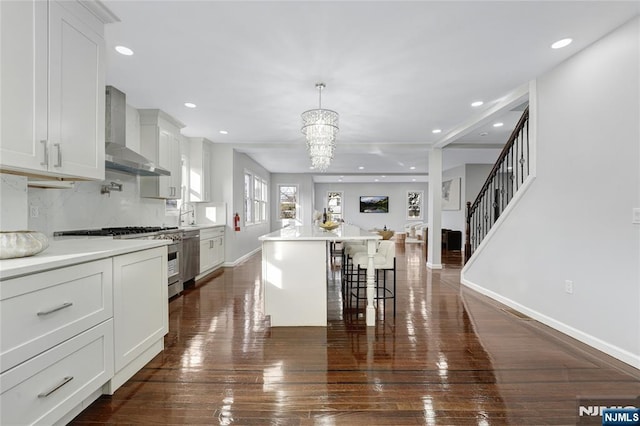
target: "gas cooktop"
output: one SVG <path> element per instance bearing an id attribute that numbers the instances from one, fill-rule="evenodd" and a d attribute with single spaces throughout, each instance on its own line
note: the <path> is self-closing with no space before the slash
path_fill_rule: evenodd
<path id="1" fill-rule="evenodd" d="M 132 235 L 162 232 L 178 231 L 178 227 L 173 227 L 134 226 L 130 227 L 112 227 L 97 229 L 61 231 L 54 232 L 53 236 L 113 236 Z"/>

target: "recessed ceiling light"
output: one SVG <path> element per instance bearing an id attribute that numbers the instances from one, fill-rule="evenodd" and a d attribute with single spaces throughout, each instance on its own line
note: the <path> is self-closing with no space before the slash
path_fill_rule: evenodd
<path id="1" fill-rule="evenodd" d="M 411 166 L 410 169 L 411 170 L 415 170 L 416 167 L 415 166 Z"/>
<path id="2" fill-rule="evenodd" d="M 130 48 L 123 46 L 116 46 L 115 49 L 117 52 L 121 54 L 126 56 L 130 56 L 134 54 L 134 53 Z"/>
<path id="3" fill-rule="evenodd" d="M 414 182 L 417 180 L 414 178 L 411 180 Z"/>
<path id="4" fill-rule="evenodd" d="M 196 108 L 197 105 L 193 103 L 189 102 L 185 102 L 184 105 L 185 107 L 190 108 Z"/>
<path id="5" fill-rule="evenodd" d="M 442 130 L 440 129 L 435 129 L 431 131 L 433 132 L 431 133 L 438 134 L 442 132 Z"/>
<path id="6" fill-rule="evenodd" d="M 570 38 L 567 38 L 557 41 L 551 45 L 551 48 L 555 49 L 559 49 L 567 46 L 572 43 L 572 39 Z"/>
<path id="7" fill-rule="evenodd" d="M 338 181 L 341 182 L 344 180 L 341 178 L 339 178 Z"/>
<path id="8" fill-rule="evenodd" d="M 483 136 L 487 136 L 489 133 L 485 131 L 483 132 L 482 132 L 478 135 Z"/>
<path id="9" fill-rule="evenodd" d="M 376 179 L 373 180 L 376 182 L 378 182 L 380 180 L 376 178 Z"/>
<path id="10" fill-rule="evenodd" d="M 386 178 L 386 175 L 383 175 L 380 177 L 385 178 Z"/>
<path id="11" fill-rule="evenodd" d="M 359 166 L 358 168 L 359 170 L 363 170 L 364 168 L 364 166 Z"/>
<path id="12" fill-rule="evenodd" d="M 228 133 L 228 131 L 224 130 L 220 130 L 219 133 L 225 135 L 229 134 Z"/>
<path id="13" fill-rule="evenodd" d="M 493 126 L 494 127 L 501 127 L 505 124 L 501 122 L 496 122 L 498 123 L 494 123 Z"/>
<path id="14" fill-rule="evenodd" d="M 482 101 L 475 101 L 471 103 L 472 108 L 473 107 L 477 107 L 483 105 L 484 102 Z"/>

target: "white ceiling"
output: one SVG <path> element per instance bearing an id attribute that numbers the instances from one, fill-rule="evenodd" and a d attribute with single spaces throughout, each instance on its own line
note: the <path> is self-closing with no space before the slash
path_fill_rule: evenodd
<path id="1" fill-rule="evenodd" d="M 443 157 L 444 170 L 466 163 L 493 163 L 522 111 L 489 113 L 512 92 L 640 13 L 639 1 L 532 1 L 334 1 L 102 1 L 121 21 L 107 25 L 107 83 L 127 93 L 127 103 L 137 108 L 159 108 L 186 124 L 182 134 L 231 144 L 274 173 L 312 173 L 300 127 L 300 113 L 318 106 L 317 81 L 326 83 L 322 105 L 341 114 L 335 159 L 327 172 L 315 176 L 316 181 L 359 181 L 387 176 L 388 181 L 425 180 L 428 172 L 428 150 L 432 145 L 445 146 Z M 549 44 L 567 36 L 575 41 L 565 49 L 553 50 Z M 114 51 L 115 45 L 124 45 L 134 50 L 134 56 L 122 56 Z M 469 105 L 474 100 L 484 100 L 484 105 L 475 109 Z M 184 101 L 197 104 L 196 110 L 183 107 Z M 500 129 L 491 126 L 496 120 L 506 123 Z M 441 135 L 431 133 L 436 128 L 442 129 Z"/>

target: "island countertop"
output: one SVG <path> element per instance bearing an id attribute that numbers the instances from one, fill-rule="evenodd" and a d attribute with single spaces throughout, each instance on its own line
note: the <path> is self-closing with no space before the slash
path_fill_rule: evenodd
<path id="1" fill-rule="evenodd" d="M 109 237 L 100 237 L 96 238 L 78 238 L 59 240 L 50 240 L 50 246 L 42 252 L 33 256 L 0 260 L 0 281 L 24 275 L 91 261 L 161 246 L 169 244 L 168 240 L 117 239 Z"/>
<path id="2" fill-rule="evenodd" d="M 369 232 L 353 225 L 343 224 L 333 230 L 329 231 L 316 226 L 306 226 L 286 227 L 274 232 L 259 237 L 259 241 L 303 241 L 322 240 L 326 241 L 373 240 L 383 239 L 378 233 Z"/>

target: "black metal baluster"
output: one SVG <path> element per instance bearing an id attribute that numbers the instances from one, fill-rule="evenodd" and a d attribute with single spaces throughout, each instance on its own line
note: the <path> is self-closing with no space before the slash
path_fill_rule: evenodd
<path id="1" fill-rule="evenodd" d="M 526 113 L 527 115 L 527 120 L 525 124 L 526 131 L 525 136 L 527 139 L 527 178 L 529 175 L 530 172 L 531 174 L 531 170 L 529 167 L 530 160 L 529 151 L 529 111 L 528 109 Z"/>

